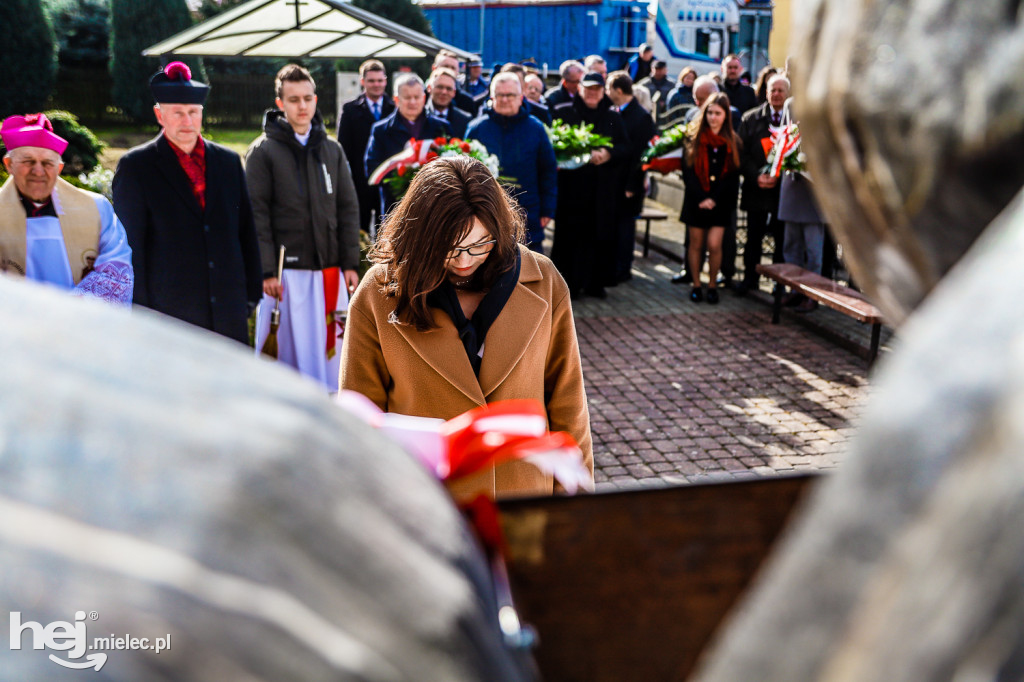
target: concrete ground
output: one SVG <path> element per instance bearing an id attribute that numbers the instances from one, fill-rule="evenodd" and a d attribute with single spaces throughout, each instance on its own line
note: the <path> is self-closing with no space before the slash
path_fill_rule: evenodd
<path id="1" fill-rule="evenodd" d="M 724 290 L 719 306 L 689 302 L 689 285 L 671 285 L 682 250 L 682 225 L 672 219 L 672 210 L 655 204 L 671 216 L 652 228 L 654 249 L 643 259 L 638 244 L 632 280 L 610 289 L 607 299 L 584 298 L 574 303 L 594 438 L 595 470 L 598 489 L 756 477 L 807 469 L 827 469 L 837 466 L 869 390 L 867 361 L 846 346 L 867 348 L 871 329 L 824 307 L 804 315 L 788 312 L 777 326 L 770 323 L 769 281 L 762 280 L 762 290 L 742 298 Z M 892 333 L 883 333 L 883 353 Z"/>

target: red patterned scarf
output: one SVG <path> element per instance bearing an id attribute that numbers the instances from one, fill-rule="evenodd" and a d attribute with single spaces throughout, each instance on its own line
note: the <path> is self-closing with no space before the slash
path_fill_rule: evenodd
<path id="1" fill-rule="evenodd" d="M 732 141 L 728 138 L 712 133 L 710 129 L 705 129 L 698 140 L 695 149 L 694 170 L 705 192 L 710 191 L 709 148 L 725 147 L 725 160 L 722 175 L 736 169 L 733 157 Z"/>
<path id="2" fill-rule="evenodd" d="M 188 178 L 194 194 L 201 208 L 205 210 L 206 171 L 205 154 L 205 144 L 203 138 L 199 136 L 197 143 L 192 152 L 188 155 L 165 136 L 175 154 L 181 166 Z"/>

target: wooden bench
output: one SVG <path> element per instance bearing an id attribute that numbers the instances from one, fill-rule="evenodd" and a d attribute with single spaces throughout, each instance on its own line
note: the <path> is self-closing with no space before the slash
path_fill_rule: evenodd
<path id="1" fill-rule="evenodd" d="M 649 244 L 651 224 L 652 221 L 660 221 L 667 220 L 668 216 L 665 212 L 645 206 L 636 219 L 645 221 L 645 226 L 643 246 L 643 257 L 647 258 L 649 250 Z"/>
<path id="2" fill-rule="evenodd" d="M 842 313 L 862 323 L 872 324 L 870 348 L 868 354 L 868 363 L 873 363 L 877 356 L 883 319 L 880 311 L 859 292 L 792 264 L 760 264 L 756 266 L 757 272 L 817 302 Z M 779 323 L 782 305 L 783 286 L 775 286 L 772 319 L 773 324 Z"/>

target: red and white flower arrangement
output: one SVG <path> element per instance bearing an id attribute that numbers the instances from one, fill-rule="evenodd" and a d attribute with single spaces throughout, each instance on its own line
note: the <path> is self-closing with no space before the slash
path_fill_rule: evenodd
<path id="1" fill-rule="evenodd" d="M 437 137 L 432 140 L 420 140 L 412 139 L 402 151 L 390 157 L 377 167 L 370 176 L 368 182 L 372 185 L 386 184 L 395 197 L 403 197 L 416 173 L 426 164 L 438 158 L 464 155 L 477 159 L 485 165 L 495 178 L 499 178 L 499 161 L 496 155 L 489 153 L 483 144 L 475 140 L 463 140 L 456 138 Z"/>
<path id="2" fill-rule="evenodd" d="M 800 173 L 806 173 L 806 157 L 800 149 L 800 134 L 798 125 L 794 123 L 786 123 L 776 128 L 771 128 L 771 134 L 772 146 L 767 155 L 767 165 L 762 169 L 762 173 L 778 178 L 785 171 Z"/>
<path id="3" fill-rule="evenodd" d="M 696 128 L 696 123 L 682 123 L 668 129 L 651 140 L 641 159 L 643 171 L 652 171 L 666 174 L 682 169 L 685 142 L 692 135 Z"/>

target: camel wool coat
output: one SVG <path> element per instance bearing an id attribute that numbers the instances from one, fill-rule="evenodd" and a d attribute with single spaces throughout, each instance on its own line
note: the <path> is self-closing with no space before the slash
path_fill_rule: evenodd
<path id="1" fill-rule="evenodd" d="M 380 291 L 385 265 L 375 265 L 363 279 L 350 304 L 342 352 L 340 386 L 366 395 L 385 412 L 448 419 L 484 404 L 509 399 L 535 399 L 546 407 L 550 431 L 567 431 L 579 443 L 586 465 L 593 475 L 592 441 L 580 357 L 568 288 L 549 259 L 520 246 L 521 265 L 518 285 L 487 333 L 478 381 L 452 321 L 444 311 L 434 309 L 435 328 L 421 333 L 412 326 L 388 321 L 395 302 Z M 525 462 L 510 462 L 448 486 L 457 500 L 468 500 L 483 492 L 495 498 L 553 493 L 553 479 Z"/>

